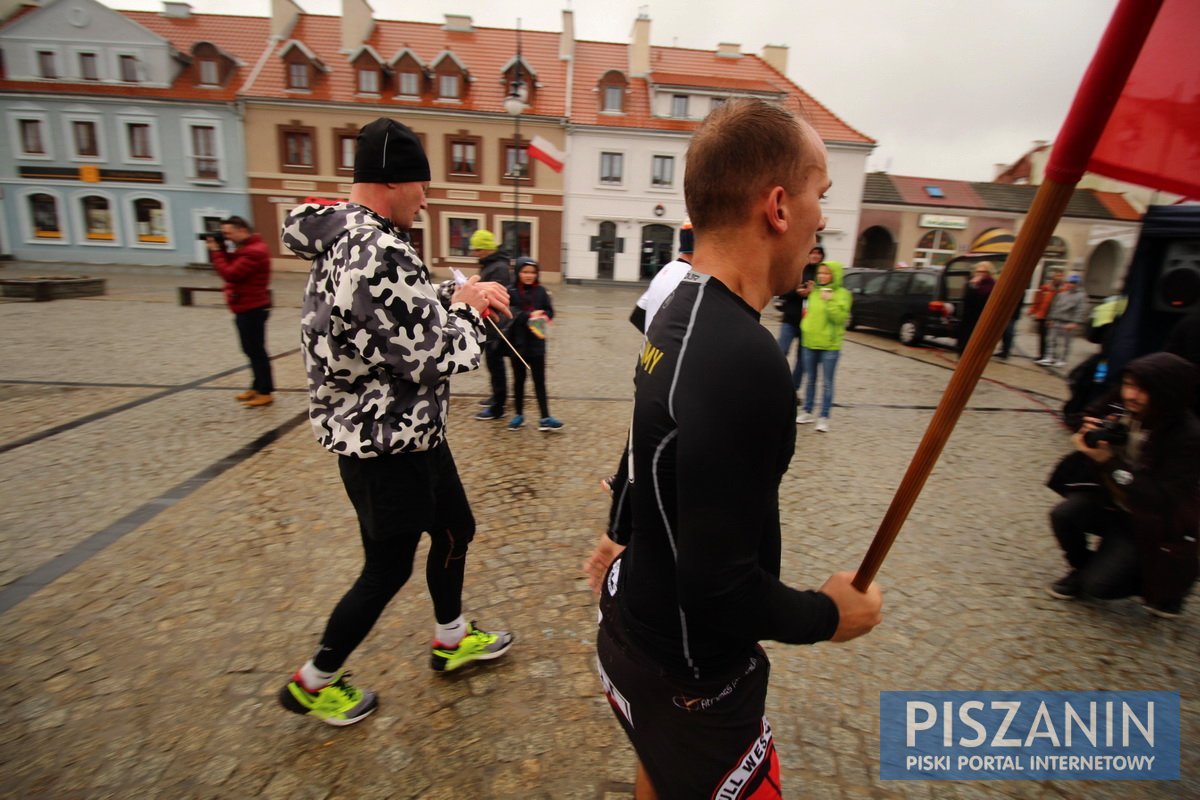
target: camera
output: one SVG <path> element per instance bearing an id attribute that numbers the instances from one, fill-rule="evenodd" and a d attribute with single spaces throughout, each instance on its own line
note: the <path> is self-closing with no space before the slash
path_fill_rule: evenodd
<path id="1" fill-rule="evenodd" d="M 1102 442 L 1107 442 L 1112 446 L 1122 446 L 1128 441 L 1129 429 L 1122 419 L 1106 419 L 1101 422 L 1099 427 L 1085 432 L 1083 439 L 1085 444 L 1090 448 L 1096 448 Z"/>
<path id="2" fill-rule="evenodd" d="M 219 247 L 223 249 L 225 248 L 225 239 L 224 235 L 220 230 L 202 233 L 197 235 L 197 240 L 204 241 L 209 238 L 213 238 Z"/>

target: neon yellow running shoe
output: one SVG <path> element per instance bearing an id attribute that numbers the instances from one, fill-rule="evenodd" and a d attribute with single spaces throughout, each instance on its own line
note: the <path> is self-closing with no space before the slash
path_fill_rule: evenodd
<path id="1" fill-rule="evenodd" d="M 431 666 L 434 671 L 449 672 L 475 660 L 492 660 L 500 657 L 510 648 L 514 641 L 514 636 L 508 632 L 490 633 L 477 628 L 473 620 L 468 626 L 467 633 L 456 647 L 448 647 L 435 641 L 432 648 Z"/>
<path id="2" fill-rule="evenodd" d="M 350 673 L 338 673 L 333 682 L 314 693 L 309 691 L 300 683 L 298 674 L 279 691 L 278 698 L 283 707 L 295 713 L 314 716 L 327 724 L 335 726 L 347 726 L 362 720 L 377 708 L 378 703 L 376 693 L 351 686 L 346 679 Z"/>

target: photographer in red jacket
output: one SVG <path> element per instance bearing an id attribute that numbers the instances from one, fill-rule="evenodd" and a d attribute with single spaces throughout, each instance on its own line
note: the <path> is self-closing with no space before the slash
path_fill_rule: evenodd
<path id="1" fill-rule="evenodd" d="M 265 328 L 271 304 L 270 289 L 270 257 L 263 238 L 252 230 L 246 220 L 234 215 L 221 223 L 222 238 L 235 246 L 229 254 L 214 236 L 206 239 L 211 262 L 224 282 L 224 293 L 228 307 L 234 314 L 242 350 L 249 359 L 253 374 L 252 387 L 234 397 L 246 407 L 260 407 L 272 404 L 273 382 L 270 360 L 265 347 Z"/>

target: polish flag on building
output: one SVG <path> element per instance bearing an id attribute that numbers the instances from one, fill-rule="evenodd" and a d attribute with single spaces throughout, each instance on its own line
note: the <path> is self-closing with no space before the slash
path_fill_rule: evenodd
<path id="1" fill-rule="evenodd" d="M 565 154 L 554 146 L 551 142 L 540 136 L 533 136 L 528 148 L 530 156 L 542 162 L 557 172 L 561 172 L 564 166 Z"/>

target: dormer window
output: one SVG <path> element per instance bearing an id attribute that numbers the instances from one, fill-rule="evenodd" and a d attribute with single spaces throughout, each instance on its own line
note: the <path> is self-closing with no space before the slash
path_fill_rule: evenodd
<path id="1" fill-rule="evenodd" d="M 138 76 L 138 60 L 136 56 L 132 55 L 119 55 L 119 70 L 121 81 L 128 83 L 137 83 L 139 79 Z"/>
<path id="2" fill-rule="evenodd" d="M 536 73 L 523 57 L 519 59 L 515 56 L 504 66 L 502 72 L 506 95 L 511 95 L 516 89 L 518 85 L 522 87 L 521 94 L 523 101 L 529 105 L 534 105 L 538 83 Z"/>
<path id="3" fill-rule="evenodd" d="M 421 75 L 417 72 L 413 71 L 399 72 L 398 81 L 398 93 L 404 96 L 415 97 L 420 95 L 420 89 Z"/>
<path id="4" fill-rule="evenodd" d="M 37 51 L 37 55 L 39 70 L 39 77 L 46 79 L 57 79 L 59 76 L 56 53 L 52 51 L 44 51 Z"/>
<path id="5" fill-rule="evenodd" d="M 376 66 L 375 68 L 359 69 L 357 72 L 357 89 L 359 93 L 368 94 L 378 94 L 380 85 L 380 71 Z"/>
<path id="6" fill-rule="evenodd" d="M 671 116 L 675 118 L 685 119 L 688 118 L 688 111 L 689 99 L 687 95 L 672 95 Z"/>
<path id="7" fill-rule="evenodd" d="M 318 73 L 328 71 L 327 67 L 300 40 L 290 40 L 283 48 L 280 54 L 285 64 L 286 88 L 293 91 L 306 91 L 311 90 Z"/>
<path id="8" fill-rule="evenodd" d="M 445 101 L 459 101 L 465 96 L 470 79 L 468 72 L 463 64 L 450 50 L 445 50 L 434 63 L 433 70 L 436 79 L 437 99 Z"/>
<path id="9" fill-rule="evenodd" d="M 215 86 L 220 84 L 218 62 L 213 59 L 203 59 L 199 63 L 200 84 L 207 86 Z"/>
<path id="10" fill-rule="evenodd" d="M 597 88 L 600 95 L 601 112 L 609 113 L 624 113 L 624 104 L 628 82 L 624 74 L 617 70 L 610 70 L 601 77 Z"/>
<path id="11" fill-rule="evenodd" d="M 287 82 L 287 89 L 306 90 L 310 88 L 310 67 L 304 63 L 288 63 Z"/>

